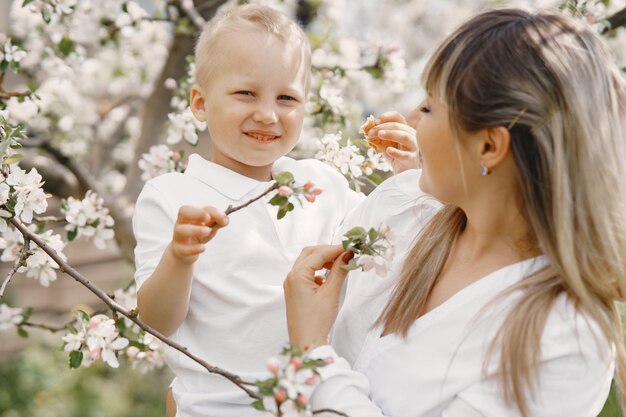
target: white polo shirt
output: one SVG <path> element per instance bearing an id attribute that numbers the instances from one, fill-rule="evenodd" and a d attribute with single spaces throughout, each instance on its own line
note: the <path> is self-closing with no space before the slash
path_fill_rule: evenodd
<path id="1" fill-rule="evenodd" d="M 303 208 L 295 203 L 295 209 L 280 220 L 276 219 L 277 207 L 268 205 L 270 195 L 231 215 L 229 225 L 219 231 L 195 264 L 189 311 L 185 320 L 171 338 L 211 364 L 236 374 L 248 381 L 269 377 L 265 367 L 267 358 L 278 355 L 288 341 L 282 282 L 304 246 L 329 243 L 347 213 L 363 199 L 363 195 L 350 190 L 347 181 L 335 170 L 317 160 L 295 160 L 285 157 L 275 162 L 273 172 L 290 171 L 300 183 L 311 181 L 322 188 L 323 192 L 314 203 L 303 202 Z M 165 174 L 147 182 L 137 201 L 133 223 L 137 244 L 135 251 L 136 265 L 135 279 L 138 289 L 153 272 L 171 238 L 179 207 L 183 205 L 204 206 L 209 205 L 224 210 L 230 205 L 241 204 L 260 194 L 270 186 L 271 182 L 260 182 L 208 161 L 196 154 L 190 156 L 185 174 L 175 173 Z M 259 415 L 250 405 L 252 400 L 241 390 L 223 377 L 210 374 L 202 367 L 175 350 L 166 348 L 166 361 L 177 376 L 172 386 L 179 417 L 242 417 Z"/>
<path id="2" fill-rule="evenodd" d="M 311 398 L 312 409 L 334 409 L 355 417 L 421 417 L 520 416 L 518 409 L 505 405 L 499 385 L 497 357 L 488 368 L 486 379 L 482 374 L 486 351 L 514 301 L 515 295 L 507 298 L 500 304 L 492 304 L 494 297 L 548 262 L 544 256 L 506 266 L 465 287 L 442 304 L 416 320 L 410 328 L 406 338 L 393 334 L 382 336 L 382 328 L 372 326 L 389 299 L 396 280 L 416 235 L 440 206 L 418 189 L 420 170 L 411 170 L 393 177 L 377 188 L 347 219 L 342 229 L 357 225 L 368 227 L 385 220 L 395 232 L 397 253 L 389 274 L 384 279 L 371 272 L 351 271 L 346 296 L 332 333 L 331 346 L 321 346 L 310 352 L 315 358 L 334 357 L 334 363 L 321 369 L 322 381 Z M 529 415 L 536 417 L 592 417 L 598 414 L 607 398 L 614 370 L 614 352 L 591 319 L 576 310 L 571 299 L 562 293 L 556 300 L 543 331 L 538 371 L 539 379 L 537 395 L 528 401 Z M 332 413 L 321 413 L 319 417 L 332 417 Z"/>

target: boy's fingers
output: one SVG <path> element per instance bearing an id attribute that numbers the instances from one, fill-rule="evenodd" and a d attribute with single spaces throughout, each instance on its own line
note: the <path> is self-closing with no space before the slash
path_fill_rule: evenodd
<path id="1" fill-rule="evenodd" d="M 223 227 L 227 225 L 229 221 L 228 217 L 223 211 L 211 206 L 206 206 L 202 208 L 203 211 L 208 217 L 207 221 L 209 225 L 217 224 L 219 227 Z"/>
<path id="2" fill-rule="evenodd" d="M 210 227 L 192 224 L 176 224 L 174 228 L 174 239 L 177 240 L 193 238 L 199 239 L 203 239 L 209 237 L 213 231 Z"/>
<path id="3" fill-rule="evenodd" d="M 186 205 L 180 207 L 178 212 L 178 216 L 177 223 L 194 223 L 199 224 L 203 223 L 207 221 L 205 212 L 202 208 Z"/>
<path id="4" fill-rule="evenodd" d="M 179 256 L 185 257 L 194 256 L 198 255 L 205 251 L 205 244 L 199 244 L 191 246 L 187 245 L 183 245 L 177 244 L 173 249 L 175 253 Z"/>

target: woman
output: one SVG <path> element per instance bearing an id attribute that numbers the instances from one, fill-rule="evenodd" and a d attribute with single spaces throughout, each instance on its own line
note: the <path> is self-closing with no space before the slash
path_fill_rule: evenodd
<path id="1" fill-rule="evenodd" d="M 322 370 L 323 378 L 311 400 L 314 409 L 331 408 L 355 417 L 376 416 L 596 416 L 602 407 L 614 375 L 619 393 L 624 393 L 625 357 L 620 318 L 616 304 L 626 289 L 626 90 L 624 81 L 598 36 L 583 24 L 559 14 L 496 9 L 474 17 L 444 41 L 429 62 L 423 77 L 428 96 L 420 106 L 421 116 L 416 128 L 422 171 L 409 171 L 390 179 L 372 193 L 347 224 L 369 227 L 385 220 L 398 237 L 395 262 L 385 280 L 368 273 L 352 273 L 342 308 L 333 331 L 331 348 L 326 341 L 337 312 L 344 275 L 341 264 L 348 259 L 339 246 L 306 248 L 285 281 L 289 335 L 294 344 L 311 348 L 310 356 L 336 359 Z M 334 260 L 332 270 L 323 286 L 316 285 L 314 272 Z M 429 202 L 428 194 L 443 204 Z"/>

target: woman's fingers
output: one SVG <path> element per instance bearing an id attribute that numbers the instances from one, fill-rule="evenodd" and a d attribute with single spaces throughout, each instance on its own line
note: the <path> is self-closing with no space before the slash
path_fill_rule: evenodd
<path id="1" fill-rule="evenodd" d="M 318 246 L 308 247 L 304 248 L 294 264 L 292 268 L 292 272 L 297 272 L 296 276 L 301 277 L 308 280 L 313 281 L 315 272 L 324 268 L 330 264 L 332 264 L 343 250 L 342 245 L 320 245 Z"/>
<path id="2" fill-rule="evenodd" d="M 400 113 L 396 111 L 389 111 L 382 114 L 377 118 L 379 122 L 379 124 L 383 123 L 392 122 L 397 122 L 403 124 L 407 124 L 405 117 Z"/>

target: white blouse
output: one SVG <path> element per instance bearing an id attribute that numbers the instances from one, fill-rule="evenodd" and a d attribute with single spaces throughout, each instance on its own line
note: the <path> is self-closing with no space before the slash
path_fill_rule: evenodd
<path id="1" fill-rule="evenodd" d="M 439 306 L 416 320 L 406 338 L 393 334 L 381 337 L 382 328 L 372 326 L 388 299 L 396 277 L 416 234 L 439 205 L 418 191 L 419 171 L 413 169 L 390 179 L 375 190 L 347 221 L 344 229 L 358 225 L 365 227 L 375 226 L 383 219 L 396 233 L 396 251 L 395 262 L 386 278 L 380 278 L 373 273 L 351 272 L 344 302 L 332 334 L 332 346 L 321 346 L 310 352 L 313 357 L 334 357 L 334 363 L 321 369 L 322 381 L 311 398 L 313 410 L 331 408 L 355 417 L 385 416 L 405 417 L 520 416 L 518 409 L 504 404 L 498 377 L 498 357 L 494 356 L 484 376 L 482 372 L 487 350 L 515 298 L 515 294 L 496 304 L 492 300 L 504 290 L 546 264 L 547 258 L 535 258 L 501 268 L 466 287 Z M 614 352 L 593 322 L 575 310 L 572 301 L 562 294 L 556 301 L 547 321 L 541 341 L 539 376 L 536 395 L 528 400 L 531 416 L 586 417 L 597 416 L 608 394 L 614 370 Z M 331 416 L 336 414 L 326 413 L 315 415 Z"/>

